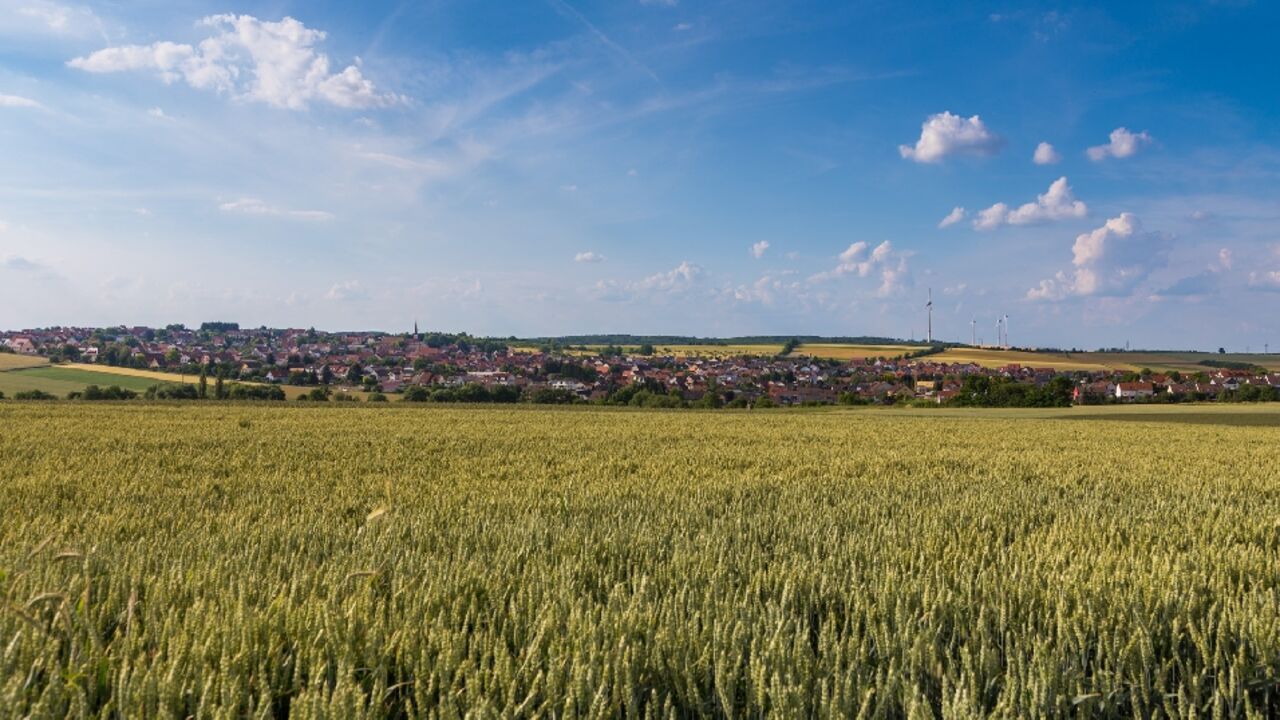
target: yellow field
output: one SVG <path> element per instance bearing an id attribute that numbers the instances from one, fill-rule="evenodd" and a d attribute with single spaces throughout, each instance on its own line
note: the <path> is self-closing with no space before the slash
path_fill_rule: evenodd
<path id="1" fill-rule="evenodd" d="M 1246 354 L 1223 354 L 1172 352 L 1143 352 L 1121 353 L 1091 352 L 1070 353 L 1060 352 L 1031 352 L 990 348 L 952 348 L 928 358 L 951 363 L 971 362 L 987 367 L 1001 367 L 1012 363 L 1026 367 L 1051 368 L 1061 371 L 1085 370 L 1090 371 L 1137 371 L 1147 367 L 1157 372 L 1178 371 L 1185 372 L 1210 371 L 1214 368 L 1198 364 L 1205 360 L 1221 360 L 1248 363 L 1280 371 L 1280 355 Z"/>
<path id="2" fill-rule="evenodd" d="M 829 343 L 801 344 L 792 355 L 811 356 L 823 359 L 833 359 L 845 361 L 884 357 L 889 358 L 925 349 L 921 346 L 893 345 L 860 345 Z"/>
<path id="3" fill-rule="evenodd" d="M 12 370 L 39 367 L 48 364 L 48 360 L 43 357 L 9 353 L 0 353 L 0 372 Z"/>
<path id="4" fill-rule="evenodd" d="M 1063 371 L 1080 370 L 1096 371 L 1107 370 L 1131 370 L 1138 369 L 1126 363 L 1120 363 L 1101 357 L 1095 353 L 1038 353 L 1021 351 L 980 348 L 950 348 L 938 354 L 928 356 L 925 360 L 952 363 L 974 363 L 983 367 L 994 368 L 1016 363 L 1024 367 L 1051 368 Z"/>

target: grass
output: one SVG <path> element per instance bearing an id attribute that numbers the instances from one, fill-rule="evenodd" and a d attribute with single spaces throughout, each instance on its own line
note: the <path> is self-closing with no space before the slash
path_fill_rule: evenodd
<path id="1" fill-rule="evenodd" d="M 43 357 L 11 353 L 0 353 L 0 372 L 35 367 L 39 367 L 48 364 L 48 360 Z"/>
<path id="2" fill-rule="evenodd" d="M 1275 415 L 1265 407 L 1083 408 L 1043 411 L 834 410 L 826 412 L 667 412 L 594 409 L 127 404 L 101 405 L 0 403 L 0 595 L 0 706 L 13 716 L 633 716 L 924 717 L 1277 716 L 1280 669 L 1280 480 L 1269 457 L 1280 437 L 1276 426 L 1177 424 L 1178 412 L 1221 417 Z"/>
<path id="3" fill-rule="evenodd" d="M 156 384 L 155 380 L 131 376 L 54 366 L 43 366 L 0 373 L 0 391 L 11 397 L 17 392 L 38 390 L 64 398 L 69 392 L 83 390 L 87 385 L 94 384 L 104 387 L 115 385 L 140 392 Z"/>
<path id="4" fill-rule="evenodd" d="M 115 384 L 133 389 L 139 389 L 138 384 L 144 390 L 158 383 L 182 383 L 195 384 L 199 382 L 199 374 L 179 374 L 153 370 L 90 364 L 68 363 L 48 368 L 56 374 L 50 377 L 58 379 L 57 373 L 88 373 L 100 379 L 89 381 L 102 386 Z M 311 391 L 312 387 L 281 385 L 288 400 L 292 400 Z M 334 390 L 343 394 L 357 397 L 361 401 L 367 400 L 369 393 L 362 391 L 348 391 Z M 211 392 L 216 380 L 211 377 L 206 380 Z M 387 396 L 390 401 L 399 401 L 400 395 L 391 394 Z M 83 385 L 71 389 L 82 389 Z M 241 384 L 262 384 L 245 382 Z M 5 389 L 0 385 L 0 391 Z"/>

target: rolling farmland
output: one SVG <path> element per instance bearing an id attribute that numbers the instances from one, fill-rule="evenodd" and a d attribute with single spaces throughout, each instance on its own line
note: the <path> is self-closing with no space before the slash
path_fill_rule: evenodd
<path id="1" fill-rule="evenodd" d="M 45 366 L 11 371 L 0 373 L 0 392 L 10 395 L 24 391 L 37 390 L 61 397 L 65 397 L 70 392 L 83 390 L 87 385 L 95 384 L 104 387 L 116 385 L 139 393 L 156 384 L 157 380 L 122 374 L 102 372 L 64 366 L 45 365 Z"/>
<path id="2" fill-rule="evenodd" d="M 0 391 L 8 395 L 25 390 L 39 390 L 64 398 L 68 392 L 83 390 L 87 385 L 95 384 L 101 387 L 115 385 L 141 393 L 154 385 L 172 383 L 198 384 L 198 375 L 170 373 L 159 371 L 83 363 L 66 363 L 0 373 Z M 288 400 L 292 400 L 311 391 L 310 387 L 280 385 Z M 342 394 L 356 397 L 362 401 L 368 398 L 368 392 L 337 390 Z M 393 394 L 389 399 L 396 402 L 401 398 Z M 232 382 L 249 385 L 256 384 L 237 380 Z M 213 387 L 214 379 L 208 378 L 209 387 Z"/>
<path id="3" fill-rule="evenodd" d="M 40 367 L 48 364 L 48 360 L 44 357 L 10 353 L 0 353 L 0 372 L 36 367 Z"/>
<path id="4" fill-rule="evenodd" d="M 896 410 L 686 413 L 593 409 L 292 406 L 29 404 L 0 402 L 1 593 L 0 706 L 16 716 L 84 715 L 587 716 L 857 716 L 1276 715 L 1280 710 L 1280 482 L 1268 454 L 1280 439 L 1272 407 L 1123 408 L 985 412 Z"/>
<path id="5" fill-rule="evenodd" d="M 951 363 L 972 362 L 985 367 L 1001 367 L 1012 363 L 1028 367 L 1052 368 L 1061 371 L 1086 370 L 1092 371 L 1111 370 L 1134 371 L 1148 368 L 1158 372 L 1177 370 L 1183 372 L 1211 371 L 1215 368 L 1199 364 L 1203 361 L 1223 361 L 1252 364 L 1274 370 L 1280 370 L 1280 354 L 1225 354 L 1182 352 L 1034 352 L 993 348 L 973 348 L 949 348 L 930 358 Z"/>

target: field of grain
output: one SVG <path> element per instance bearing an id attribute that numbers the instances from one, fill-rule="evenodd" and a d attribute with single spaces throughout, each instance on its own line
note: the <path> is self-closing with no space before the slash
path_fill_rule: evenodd
<path id="1" fill-rule="evenodd" d="M 929 356 L 929 360 L 951 363 L 974 363 L 983 367 L 996 368 L 1015 363 L 1024 367 L 1052 368 L 1062 372 L 1080 370 L 1094 371 L 1113 370 L 1136 370 L 1141 368 L 1126 362 L 1120 362 L 1114 357 L 1102 357 L 1096 353 L 1064 353 L 1032 352 L 991 348 L 949 348 L 940 353 Z"/>
<path id="2" fill-rule="evenodd" d="M 43 357 L 11 353 L 0 353 L 0 372 L 33 367 L 39 367 L 48 364 L 48 360 Z"/>
<path id="3" fill-rule="evenodd" d="M 1275 716 L 1280 708 L 1280 480 L 1272 458 L 1280 427 L 1234 420 L 1275 416 L 1272 408 L 1195 407 L 1200 423 L 1168 422 L 1168 413 L 1125 411 L 1142 421 L 1111 422 L 1071 411 L 906 413 L 893 410 L 711 413 L 576 409 L 180 404 L 55 405 L 0 403 L 0 594 L 0 706 L 8 716 L 541 716 L 1018 717 L 1077 714 Z"/>
<path id="4" fill-rule="evenodd" d="M 1052 368 L 1063 372 L 1077 370 L 1100 371 L 1104 370 L 1135 371 L 1147 368 L 1157 372 L 1179 371 L 1184 372 L 1213 371 L 1212 367 L 1201 365 L 1202 361 L 1223 361 L 1247 363 L 1274 370 L 1280 370 L 1280 354 L 1222 354 L 1179 352 L 1122 352 L 1118 353 L 1098 352 L 1032 352 L 991 348 L 950 348 L 930 357 L 948 362 L 973 362 L 985 367 L 1002 367 L 1011 363 L 1029 367 Z"/>
<path id="5" fill-rule="evenodd" d="M 860 345 L 829 343 L 806 343 L 799 346 L 793 354 L 799 356 L 811 356 L 823 359 L 833 359 L 845 361 L 884 357 L 890 358 L 925 349 L 921 346 L 895 345 Z"/>

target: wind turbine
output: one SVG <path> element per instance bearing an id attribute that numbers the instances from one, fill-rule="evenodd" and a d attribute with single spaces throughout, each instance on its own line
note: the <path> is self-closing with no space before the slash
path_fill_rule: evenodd
<path id="1" fill-rule="evenodd" d="M 927 337 L 927 342 L 932 345 L 932 308 L 933 306 L 931 292 L 931 288 L 928 289 L 928 302 L 926 303 L 926 307 L 928 314 Z"/>
<path id="2" fill-rule="evenodd" d="M 971 343 L 972 347 L 977 345 L 976 332 L 976 319 L 971 319 Z"/>
<path id="3" fill-rule="evenodd" d="M 1004 343 L 1006 347 L 1009 347 L 1008 324 L 1009 317 L 1006 313 L 1003 318 L 1004 322 Z"/>

